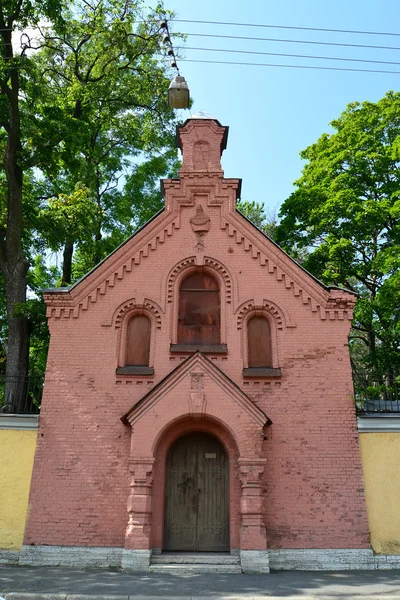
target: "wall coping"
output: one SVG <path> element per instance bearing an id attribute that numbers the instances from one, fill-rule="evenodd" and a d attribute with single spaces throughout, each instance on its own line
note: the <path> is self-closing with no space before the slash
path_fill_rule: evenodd
<path id="1" fill-rule="evenodd" d="M 39 415 L 21 414 L 0 414 L 0 430 L 37 430 L 39 423 Z"/>
<path id="2" fill-rule="evenodd" d="M 400 415 L 386 413 L 388 414 L 371 414 L 357 417 L 358 429 L 359 433 L 387 432 L 400 432 Z"/>

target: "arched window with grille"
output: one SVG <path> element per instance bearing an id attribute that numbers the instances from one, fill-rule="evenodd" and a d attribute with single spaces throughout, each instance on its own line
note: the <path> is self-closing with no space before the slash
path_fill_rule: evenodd
<path id="1" fill-rule="evenodd" d="M 179 308 L 177 338 L 178 344 L 182 344 L 196 346 L 219 345 L 221 340 L 220 293 L 218 282 L 213 276 L 206 272 L 199 271 L 189 274 L 181 283 L 179 293 Z"/>
<path id="2" fill-rule="evenodd" d="M 271 328 L 268 319 L 262 316 L 252 316 L 247 323 L 247 336 L 248 358 L 248 368 L 272 368 L 273 364 L 272 357 Z"/>
<path id="3" fill-rule="evenodd" d="M 146 315 L 135 315 L 129 319 L 127 326 L 126 337 L 125 366 L 145 367 L 149 366 L 150 355 L 151 321 Z"/>

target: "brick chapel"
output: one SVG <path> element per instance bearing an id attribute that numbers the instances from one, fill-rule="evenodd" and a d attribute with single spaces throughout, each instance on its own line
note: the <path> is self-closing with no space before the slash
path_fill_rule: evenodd
<path id="1" fill-rule="evenodd" d="M 70 564 L 123 567 L 139 572 L 171 563 L 222 563 L 229 570 L 268 572 L 270 568 L 339 568 L 344 564 L 357 565 L 370 547 L 347 341 L 355 298 L 349 291 L 321 284 L 235 209 L 242 181 L 224 178 L 220 158 L 227 144 L 228 130 L 214 118 L 191 117 L 176 132 L 183 159 L 179 178 L 162 180 L 165 208 L 74 286 L 45 291 L 51 339 L 25 537 L 19 564 Z"/>

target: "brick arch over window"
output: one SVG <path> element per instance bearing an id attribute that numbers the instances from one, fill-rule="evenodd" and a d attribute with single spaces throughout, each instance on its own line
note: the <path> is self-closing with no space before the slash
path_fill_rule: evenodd
<path id="1" fill-rule="evenodd" d="M 202 265 L 197 264 L 195 257 L 188 257 L 176 264 L 170 271 L 167 277 L 167 303 L 173 303 L 175 291 L 176 291 L 176 284 L 184 274 L 183 272 L 194 267 L 208 267 L 212 273 L 212 271 L 216 271 L 221 279 L 223 280 L 225 301 L 227 305 L 232 303 L 233 291 L 232 277 L 225 265 L 216 259 L 205 256 Z"/>
<path id="2" fill-rule="evenodd" d="M 243 321 L 248 313 L 252 311 L 256 308 L 259 310 L 263 310 L 271 315 L 275 320 L 277 329 L 282 330 L 286 327 L 292 328 L 297 326 L 293 322 L 289 313 L 270 300 L 264 299 L 260 305 L 256 305 L 254 298 L 243 303 L 236 309 L 237 319 L 237 329 L 241 330 L 243 326 Z"/>
<path id="3" fill-rule="evenodd" d="M 179 294 L 181 282 L 191 273 L 198 271 L 210 274 L 218 282 L 220 293 L 220 305 L 221 309 L 220 316 L 220 345 L 226 346 L 226 321 L 227 305 L 232 304 L 233 291 L 232 278 L 227 268 L 221 263 L 215 259 L 205 256 L 201 264 L 197 266 L 195 257 L 188 257 L 175 265 L 170 271 L 165 281 L 167 299 L 167 303 L 170 304 L 170 317 L 171 329 L 170 333 L 172 346 L 177 344 L 178 328 Z"/>
<path id="4" fill-rule="evenodd" d="M 156 329 L 161 329 L 162 322 L 161 317 L 162 311 L 159 305 L 150 299 L 144 299 L 143 303 L 137 303 L 134 297 L 119 305 L 118 308 L 113 313 L 106 324 L 110 324 L 114 323 L 114 327 L 119 330 L 127 314 L 136 309 L 148 311 L 154 316 Z"/>
<path id="5" fill-rule="evenodd" d="M 241 333 L 241 341 L 243 361 L 244 375 L 257 376 L 257 369 L 271 369 L 270 375 L 280 375 L 279 364 L 278 332 L 283 330 L 283 316 L 276 308 L 272 312 L 266 305 L 266 301 L 261 305 L 255 305 L 253 301 L 249 301 L 238 308 L 237 328 Z M 263 374 L 259 371 L 260 376 L 267 376 L 266 372 Z M 255 373 L 250 373 L 250 369 L 255 369 Z"/>

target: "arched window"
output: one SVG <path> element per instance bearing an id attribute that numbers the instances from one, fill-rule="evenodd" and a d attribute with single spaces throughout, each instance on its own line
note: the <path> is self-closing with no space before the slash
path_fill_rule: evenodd
<path id="1" fill-rule="evenodd" d="M 260 316 L 254 316 L 247 321 L 248 351 L 248 368 L 272 367 L 272 356 L 271 333 L 270 325 L 267 318 Z"/>
<path id="2" fill-rule="evenodd" d="M 220 295 L 218 282 L 214 277 L 205 272 L 196 272 L 191 274 L 182 281 L 179 294 L 179 309 L 177 339 L 179 344 L 202 345 L 213 345 L 220 344 Z"/>
<path id="3" fill-rule="evenodd" d="M 127 326 L 126 339 L 125 366 L 148 366 L 150 357 L 150 347 L 151 325 L 150 319 L 144 315 L 134 315 L 129 321 Z"/>

